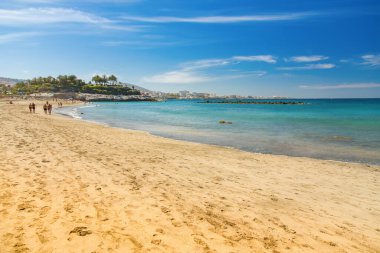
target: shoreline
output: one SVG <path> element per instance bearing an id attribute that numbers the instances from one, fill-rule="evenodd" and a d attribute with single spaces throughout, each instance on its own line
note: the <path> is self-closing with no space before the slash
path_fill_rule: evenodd
<path id="1" fill-rule="evenodd" d="M 56 114 L 67 117 L 77 120 L 81 120 L 82 121 L 112 128 L 120 129 L 130 131 L 142 132 L 146 133 L 155 137 L 166 138 L 164 139 L 186 142 L 198 144 L 209 145 L 215 147 L 220 147 L 248 153 L 255 154 L 265 155 L 282 156 L 293 158 L 302 158 L 318 160 L 323 161 L 340 162 L 345 163 L 351 163 L 364 165 L 375 166 L 380 166 L 380 164 L 374 162 L 370 162 L 350 160 L 326 159 L 322 158 L 305 156 L 291 155 L 284 154 L 270 153 L 260 152 L 241 149 L 231 146 L 217 144 L 213 144 L 204 142 L 200 142 L 189 140 L 171 137 L 167 137 L 162 135 L 156 134 L 146 130 L 141 130 L 129 128 L 120 127 L 116 126 L 112 126 L 108 123 L 95 121 L 91 120 L 87 120 L 80 117 L 76 118 L 77 117 L 64 113 L 56 112 Z M 64 107 L 76 107 L 80 108 L 86 104 L 77 104 L 75 105 L 68 105 Z"/>
<path id="2" fill-rule="evenodd" d="M 377 222 L 380 212 L 379 193 L 380 166 L 276 155 L 254 153 L 223 147 L 170 139 L 140 131 L 110 127 L 57 115 L 44 115 L 39 109 L 35 115 L 29 113 L 24 105 L 8 105 L 0 102 L 0 115 L 3 133 L 0 137 L 0 184 L 3 190 L 0 196 L 0 227 L 1 251 L 60 252 L 106 252 L 112 250 L 116 252 L 340 252 L 378 252 L 380 248 L 380 229 Z"/>

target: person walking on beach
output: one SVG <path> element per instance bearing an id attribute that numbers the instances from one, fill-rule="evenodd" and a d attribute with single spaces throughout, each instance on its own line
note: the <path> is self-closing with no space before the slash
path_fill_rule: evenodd
<path id="1" fill-rule="evenodd" d="M 48 106 L 48 102 L 46 102 L 43 106 L 44 113 L 47 114 Z"/>
<path id="2" fill-rule="evenodd" d="M 52 104 L 48 104 L 48 109 L 49 115 L 51 115 L 52 109 Z"/>
<path id="3" fill-rule="evenodd" d="M 34 101 L 32 104 L 32 109 L 33 113 L 35 113 L 35 109 L 36 107 Z"/>
<path id="4" fill-rule="evenodd" d="M 32 113 L 32 104 L 30 102 L 29 107 L 30 113 Z"/>

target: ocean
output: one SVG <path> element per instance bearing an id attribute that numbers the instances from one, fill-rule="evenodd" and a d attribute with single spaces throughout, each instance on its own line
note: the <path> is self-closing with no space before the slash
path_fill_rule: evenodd
<path id="1" fill-rule="evenodd" d="M 76 107 L 57 108 L 56 112 L 85 120 L 104 124 L 115 127 L 146 131 L 152 134 L 169 138 L 231 147 L 252 152 L 297 156 L 376 164 L 380 164 L 380 99 L 299 99 L 290 101 L 299 101 L 305 104 L 226 104 L 198 103 L 203 100 L 170 100 L 163 102 L 98 102 Z M 233 124 L 219 124 L 221 120 L 229 121 Z"/>

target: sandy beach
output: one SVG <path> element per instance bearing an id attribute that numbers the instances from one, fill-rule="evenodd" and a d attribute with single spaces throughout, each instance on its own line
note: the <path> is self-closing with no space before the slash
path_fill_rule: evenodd
<path id="1" fill-rule="evenodd" d="M 293 157 L 257 154 L 221 147 L 167 139 L 136 131 L 112 128 L 56 115 L 45 115 L 39 103 L 36 114 L 30 114 L 26 102 L 16 101 L 13 105 L 0 101 L 0 252 L 229 252 L 380 252 L 380 166 Z"/>

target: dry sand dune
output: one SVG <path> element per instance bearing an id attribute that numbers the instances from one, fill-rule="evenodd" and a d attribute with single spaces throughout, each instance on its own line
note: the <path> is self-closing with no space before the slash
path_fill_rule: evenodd
<path id="1" fill-rule="evenodd" d="M 380 252 L 380 168 L 376 166 L 301 158 L 255 154 L 220 147 L 170 140 L 139 132 L 111 128 L 54 115 L 44 115 L 39 105 L 35 115 L 29 113 L 26 106 L 17 102 L 11 106 L 0 101 L 0 252 L 346 252 Z"/>

